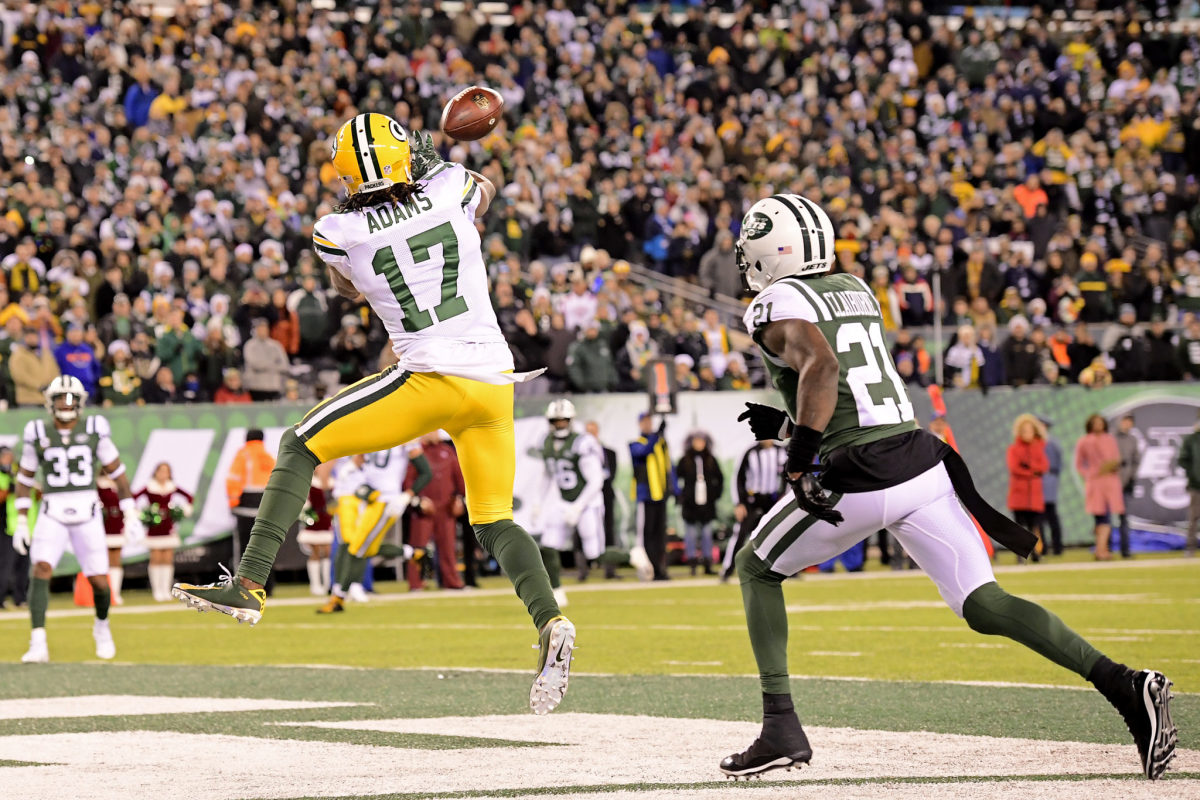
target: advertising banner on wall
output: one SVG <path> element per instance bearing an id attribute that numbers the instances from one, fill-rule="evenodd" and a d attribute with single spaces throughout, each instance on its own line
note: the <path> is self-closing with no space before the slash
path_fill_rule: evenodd
<path id="1" fill-rule="evenodd" d="M 998 508 L 1005 509 L 1008 481 L 1005 453 L 1012 440 L 1012 422 L 1020 413 L 1033 413 L 1052 421 L 1051 433 L 1064 452 L 1059 507 L 1067 543 L 1086 544 L 1091 538 L 1091 519 L 1083 509 L 1082 483 L 1074 468 L 1074 449 L 1090 413 L 1101 413 L 1114 425 L 1122 415 L 1131 414 L 1142 452 L 1129 509 L 1134 524 L 1176 530 L 1186 522 L 1188 502 L 1185 481 L 1174 460 L 1181 439 L 1193 430 L 1200 408 L 1200 384 L 1121 385 L 1095 391 L 1077 387 L 946 393 L 948 416 L 960 449 L 985 497 Z M 244 441 L 247 428 L 263 428 L 268 451 L 275 452 L 282 432 L 308 409 L 304 406 L 281 404 L 157 406 L 89 411 L 106 415 L 135 489 L 143 486 L 159 462 L 170 462 L 178 485 L 195 495 L 195 514 L 177 525 L 186 547 L 204 546 L 217 553 L 215 544 L 228 537 L 235 526 L 224 488 L 229 464 Z M 676 396 L 674 413 L 665 415 L 667 441 L 673 461 L 679 459 L 693 430 L 709 433 L 726 478 L 726 491 L 719 508 L 726 518 L 732 515 L 735 476 L 742 454 L 755 443 L 746 424 L 735 421 L 747 401 L 775 403 L 774 393 L 761 392 L 681 393 Z M 598 423 L 601 443 L 617 452 L 618 470 L 614 477 L 620 530 L 631 535 L 629 443 L 638 437 L 637 417 L 650 406 L 646 394 L 574 396 L 579 428 L 589 421 Z M 540 450 L 549 429 L 543 415 L 550 398 L 517 398 L 515 516 L 519 522 L 537 502 L 543 489 Z M 46 414 L 42 409 L 9 410 L 0 417 L 0 443 L 17 448 L 25 421 Z M 912 393 L 918 421 L 927 424 L 932 406 L 923 392 Z M 125 550 L 128 560 L 145 558 L 144 543 Z M 75 565 L 67 561 L 60 572 L 69 572 Z"/>

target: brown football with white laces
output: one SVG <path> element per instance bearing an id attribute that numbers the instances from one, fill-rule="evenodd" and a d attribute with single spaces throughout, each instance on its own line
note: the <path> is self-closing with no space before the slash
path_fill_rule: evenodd
<path id="1" fill-rule="evenodd" d="M 474 141 L 482 138 L 494 129 L 503 113 L 505 102 L 499 93 L 487 87 L 471 86 L 456 94 L 444 107 L 441 119 L 441 131 L 454 139 L 461 141 Z"/>

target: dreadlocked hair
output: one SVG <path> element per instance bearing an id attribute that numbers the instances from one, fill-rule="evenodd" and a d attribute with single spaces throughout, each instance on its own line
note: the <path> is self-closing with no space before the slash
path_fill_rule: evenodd
<path id="1" fill-rule="evenodd" d="M 349 196 L 334 209 L 335 213 L 347 213 L 390 203 L 406 204 L 419 192 L 420 186 L 415 183 L 393 183 L 389 188 L 370 192 L 360 192 Z"/>

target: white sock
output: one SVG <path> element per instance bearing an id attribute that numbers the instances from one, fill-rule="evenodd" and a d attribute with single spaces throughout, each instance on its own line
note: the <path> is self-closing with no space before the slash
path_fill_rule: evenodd
<path id="1" fill-rule="evenodd" d="M 322 593 L 328 593 L 331 587 L 331 562 L 330 558 L 326 557 L 319 560 L 319 578 L 322 589 Z"/>
<path id="2" fill-rule="evenodd" d="M 320 573 L 321 565 L 319 561 L 309 560 L 305 562 L 310 582 L 310 591 L 314 594 L 323 594 L 321 577 Z"/>
<path id="3" fill-rule="evenodd" d="M 162 566 L 163 570 L 163 596 L 165 601 L 171 600 L 171 591 L 174 581 L 174 574 L 175 570 L 173 561 Z"/>
<path id="4" fill-rule="evenodd" d="M 30 640 L 31 646 L 37 644 L 45 644 L 47 640 L 46 630 L 43 626 L 39 628 L 33 628 L 31 631 L 31 636 Z"/>
<path id="5" fill-rule="evenodd" d="M 170 566 L 153 564 L 148 567 L 149 580 L 154 601 L 162 602 L 166 599 L 166 595 L 169 590 L 164 591 L 164 579 L 168 578 L 166 571 L 172 570 Z"/>
<path id="6" fill-rule="evenodd" d="M 94 631 L 98 631 L 107 630 L 109 627 L 109 622 L 108 618 L 104 619 L 94 618 Z"/>
<path id="7" fill-rule="evenodd" d="M 108 573 L 111 593 L 113 598 L 117 598 L 121 595 L 121 591 L 123 580 L 124 570 L 122 566 L 110 566 Z"/>
<path id="8" fill-rule="evenodd" d="M 331 587 L 331 593 L 335 596 L 345 600 L 346 595 L 346 591 L 340 584 L 334 583 Z"/>

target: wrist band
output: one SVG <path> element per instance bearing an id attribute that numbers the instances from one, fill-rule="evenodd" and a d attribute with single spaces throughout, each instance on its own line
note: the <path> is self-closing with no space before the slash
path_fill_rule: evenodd
<path id="1" fill-rule="evenodd" d="M 28 512 L 32 507 L 32 499 L 28 497 L 14 498 L 14 507 L 17 512 Z"/>
<path id="2" fill-rule="evenodd" d="M 125 466 L 122 462 L 114 471 L 107 473 L 107 477 L 110 479 L 115 479 L 119 477 L 125 473 Z"/>
<path id="3" fill-rule="evenodd" d="M 787 462 L 786 469 L 789 474 L 803 472 L 811 468 L 817 456 L 824 433 L 806 426 L 796 425 L 787 446 Z"/>
<path id="4" fill-rule="evenodd" d="M 36 482 L 33 476 L 27 475 L 23 472 L 18 472 L 16 479 L 19 484 L 32 488 L 36 487 Z"/>

